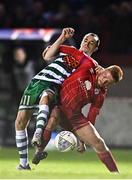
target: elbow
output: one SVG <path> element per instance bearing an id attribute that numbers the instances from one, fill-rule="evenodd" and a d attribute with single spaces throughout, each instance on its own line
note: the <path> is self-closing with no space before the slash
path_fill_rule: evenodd
<path id="1" fill-rule="evenodd" d="M 49 50 L 50 46 L 49 46 L 45 49 L 44 50 L 42 53 L 42 56 L 44 60 L 48 60 L 49 58 L 47 55 L 47 51 Z"/>
<path id="2" fill-rule="evenodd" d="M 51 58 L 47 56 L 45 51 L 43 51 L 42 56 L 43 60 L 48 61 L 52 60 L 51 59 Z"/>
<path id="3" fill-rule="evenodd" d="M 44 60 L 48 59 L 47 53 L 48 52 L 44 50 L 42 53 L 42 57 Z"/>
<path id="4" fill-rule="evenodd" d="M 45 54 L 43 50 L 42 55 L 42 57 L 45 61 Z"/>

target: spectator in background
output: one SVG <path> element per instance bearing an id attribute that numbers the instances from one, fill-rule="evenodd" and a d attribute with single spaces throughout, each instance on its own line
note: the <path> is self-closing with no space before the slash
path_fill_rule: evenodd
<path id="1" fill-rule="evenodd" d="M 76 37 L 75 37 L 78 43 L 78 41 L 81 41 L 81 39 L 84 35 L 85 34 L 88 32 L 94 32 L 100 35 L 101 29 L 100 24 L 97 17 L 95 16 L 94 7 L 91 5 L 87 5 L 89 4 L 85 5 L 77 12 L 77 20 L 76 25 L 79 27 L 75 27 L 78 29 L 77 32 L 78 33 Z M 80 27 L 82 28 L 77 28 Z"/>
<path id="2" fill-rule="evenodd" d="M 4 4 L 2 3 L 0 3 L 0 27 L 10 27 L 11 23 L 11 18 L 8 16 L 7 15 L 6 8 Z"/>
<path id="3" fill-rule="evenodd" d="M 25 13 L 27 13 L 25 8 L 21 5 L 17 4 L 19 5 L 17 5 L 14 7 L 14 11 L 12 13 L 12 27 L 14 27 L 21 28 L 26 27 L 27 23 L 27 14 Z"/>
<path id="4" fill-rule="evenodd" d="M 132 30 L 132 9 L 131 2 L 123 1 L 116 5 L 114 4 L 110 5 L 108 9 L 107 10 L 108 17 L 106 18 L 109 18 L 109 22 L 111 23 L 111 37 L 109 43 L 109 48 L 110 52 L 115 53 L 129 53 L 131 48 L 131 44 L 132 38 L 131 34 Z M 114 44 L 113 46 L 113 42 L 114 40 Z"/>
<path id="5" fill-rule="evenodd" d="M 61 2 L 58 8 L 58 12 L 55 14 L 54 19 L 54 27 L 58 27 L 60 28 L 65 26 L 66 24 L 71 25 L 70 23 L 71 19 L 72 21 L 73 15 L 71 8 L 69 4 L 64 2 Z"/>
<path id="6" fill-rule="evenodd" d="M 115 1 L 114 0 L 108 1 L 104 1 L 88 0 L 90 1 L 82 0 L 66 0 L 68 1 L 60 0 L 57 1 L 53 0 L 14 0 L 13 3 L 8 0 L 0 0 L 0 27 L 3 28 L 20 28 L 20 27 L 24 28 L 28 27 L 33 28 L 57 28 L 68 27 L 68 26 L 72 27 L 76 30 L 75 41 L 80 42 L 82 37 L 88 32 L 93 32 L 98 33 L 102 40 L 103 51 L 103 52 L 118 53 L 131 53 L 132 46 L 131 42 L 132 38 L 131 39 L 132 25 L 132 5 L 131 1 L 127 0 L 123 0 Z M 76 45 L 79 47 L 79 44 Z"/>
<path id="7" fill-rule="evenodd" d="M 27 17 L 27 26 L 36 28 L 37 26 L 37 28 L 46 27 L 49 25 L 44 15 L 45 13 L 45 4 L 43 4 L 43 2 L 39 0 L 38 1 L 34 1 L 32 7 L 31 6 L 31 11 L 29 15 L 29 17 Z"/>
<path id="8" fill-rule="evenodd" d="M 15 79 L 17 88 L 17 92 L 19 98 L 20 97 L 22 93 L 26 86 L 35 74 L 35 70 L 33 61 L 29 59 L 25 50 L 23 47 L 18 47 L 14 49 L 13 54 L 13 59 L 14 63 L 13 68 L 13 72 Z"/>
<path id="9" fill-rule="evenodd" d="M 13 119 L 16 113 L 16 105 L 17 105 L 20 98 L 19 98 L 23 90 L 30 80 L 34 74 L 34 65 L 33 61 L 31 61 L 27 55 L 27 53 L 23 47 L 18 47 L 13 50 L 14 45 L 6 42 L 6 45 L 2 47 L 2 44 L 1 47 L 0 52 L 1 57 L 0 59 L 2 60 L 0 63 L 1 68 L 0 69 L 0 146 L 8 145 L 14 143 L 10 137 L 14 137 L 14 123 Z M 8 130 L 8 134 L 6 133 Z"/>

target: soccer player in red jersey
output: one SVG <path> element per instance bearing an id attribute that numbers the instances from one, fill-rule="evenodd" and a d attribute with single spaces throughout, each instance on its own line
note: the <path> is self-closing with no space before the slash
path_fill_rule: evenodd
<path id="1" fill-rule="evenodd" d="M 63 84 L 60 93 L 60 104 L 59 109 L 55 107 L 51 115 L 51 117 L 44 132 L 44 136 L 45 146 L 49 139 L 51 131 L 56 123 L 56 121 L 58 118 L 58 113 L 61 113 L 62 117 L 59 123 L 63 127 L 68 130 L 72 130 L 79 138 L 83 142 L 92 146 L 98 155 L 101 160 L 111 172 L 118 172 L 115 161 L 112 156 L 110 151 L 106 145 L 103 139 L 102 139 L 93 125 L 94 125 L 96 117 L 99 113 L 100 108 L 102 107 L 103 103 L 107 91 L 107 87 L 121 80 L 123 75 L 121 68 L 118 66 L 111 66 L 105 69 L 102 68 L 100 71 L 95 71 L 97 64 L 93 59 L 88 57 L 84 52 L 76 50 L 75 48 L 69 48 L 67 47 L 62 50 L 61 48 L 59 49 L 66 53 L 67 52 L 75 58 L 81 58 L 82 62 L 83 62 L 80 66 Z M 82 109 L 84 105 L 89 104 L 87 103 L 91 103 L 91 104 L 87 118 L 82 113 Z"/>
<path id="2" fill-rule="evenodd" d="M 48 139 L 50 133 L 53 129 L 57 119 L 58 119 L 58 113 L 61 115 L 59 124 L 65 129 L 73 131 L 81 141 L 82 141 L 86 144 L 91 145 L 96 152 L 100 159 L 106 166 L 111 172 L 118 172 L 118 170 L 115 162 L 110 151 L 106 145 L 103 139 L 102 139 L 93 125 L 94 125 L 96 117 L 99 113 L 100 107 L 101 109 L 106 94 L 106 90 L 110 84 L 111 85 L 117 82 L 122 79 L 122 71 L 119 67 L 114 65 L 107 68 L 100 73 L 95 73 L 91 74 L 91 71 L 82 73 L 78 77 L 78 72 L 76 72 L 67 79 L 63 84 L 60 93 L 60 104 L 59 108 L 55 107 L 50 119 L 44 132 L 44 140 Z M 87 118 L 82 113 L 82 107 L 88 103 L 92 103 L 91 104 Z"/>

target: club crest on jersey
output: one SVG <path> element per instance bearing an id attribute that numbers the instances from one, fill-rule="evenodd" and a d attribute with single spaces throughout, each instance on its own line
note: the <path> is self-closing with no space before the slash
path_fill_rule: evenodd
<path id="1" fill-rule="evenodd" d="M 87 90 L 90 90 L 91 88 L 91 82 L 87 80 L 87 81 L 84 82 Z"/>
<path id="2" fill-rule="evenodd" d="M 95 88 L 94 90 L 94 94 L 99 94 L 99 89 Z"/>

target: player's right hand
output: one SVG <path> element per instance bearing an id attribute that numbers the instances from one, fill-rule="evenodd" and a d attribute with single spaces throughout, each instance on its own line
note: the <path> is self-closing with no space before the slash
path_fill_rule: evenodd
<path id="1" fill-rule="evenodd" d="M 86 147 L 84 143 L 85 142 L 83 142 L 78 139 L 77 150 L 77 152 L 82 153 L 84 153 L 86 151 Z"/>
<path id="2" fill-rule="evenodd" d="M 76 31 L 72 28 L 68 27 L 69 28 L 64 28 L 62 31 L 61 36 L 66 39 L 68 39 L 72 37 L 74 35 L 74 31 Z"/>

